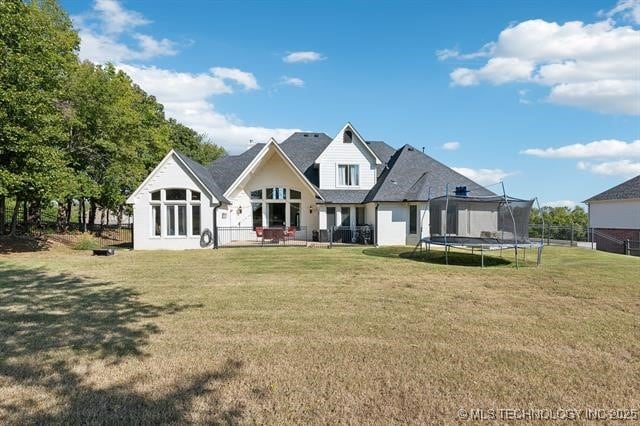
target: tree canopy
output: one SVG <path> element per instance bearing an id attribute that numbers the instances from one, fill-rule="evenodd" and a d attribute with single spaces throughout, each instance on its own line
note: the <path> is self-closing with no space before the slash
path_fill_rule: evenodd
<path id="1" fill-rule="evenodd" d="M 163 106 L 134 83 L 130 77 L 110 64 L 100 65 L 80 61 L 77 54 L 79 39 L 67 15 L 54 0 L 0 0 L 0 196 L 14 198 L 16 202 L 27 201 L 35 205 L 53 200 L 64 204 L 70 200 L 89 199 L 94 211 L 97 206 L 107 209 L 122 209 L 127 196 L 136 188 L 172 146 L 202 163 L 208 163 L 225 154 L 224 149 L 212 143 L 204 136 L 172 119 L 166 119 Z"/>

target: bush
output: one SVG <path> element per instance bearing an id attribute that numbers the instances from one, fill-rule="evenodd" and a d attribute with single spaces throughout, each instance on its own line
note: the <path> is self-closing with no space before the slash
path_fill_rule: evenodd
<path id="1" fill-rule="evenodd" d="M 100 248 L 100 246 L 96 240 L 90 237 L 84 237 L 75 243 L 74 243 L 72 247 L 75 250 L 91 250 L 95 249 Z"/>

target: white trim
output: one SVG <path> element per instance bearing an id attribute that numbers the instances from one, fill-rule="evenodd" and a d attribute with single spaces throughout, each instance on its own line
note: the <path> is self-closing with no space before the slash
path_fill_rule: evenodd
<path id="1" fill-rule="evenodd" d="M 276 151 L 290 168 L 315 195 L 323 199 L 319 192 L 314 186 L 289 158 L 275 140 L 276 139 L 271 138 L 238 177 L 229 187 L 225 193 L 223 194 L 225 198 L 231 197 L 232 192 L 236 190 L 239 185 L 249 174 L 253 172 L 256 167 L 273 146 Z"/>
<path id="2" fill-rule="evenodd" d="M 180 157 L 173 148 L 170 151 L 148 175 L 145 179 L 127 199 L 126 204 L 135 204 L 135 199 L 136 197 L 142 189 L 161 168 L 172 155 L 174 155 L 175 159 L 188 171 L 192 179 L 196 181 L 199 185 L 202 188 L 211 196 L 211 204 L 220 204 L 220 202 L 217 198 Z"/>
<path id="3" fill-rule="evenodd" d="M 344 132 L 345 130 L 349 129 L 352 131 L 353 135 L 357 137 L 360 142 L 364 147 L 372 156 L 374 159 L 376 164 L 382 164 L 382 162 L 375 153 L 369 146 L 364 139 L 359 133 L 353 126 L 350 122 L 347 122 L 339 132 L 333 140 L 334 141 L 338 139 Z M 324 149 L 315 160 L 314 163 L 318 164 L 320 159 L 331 144 Z M 353 144 L 353 138 L 352 141 Z"/>

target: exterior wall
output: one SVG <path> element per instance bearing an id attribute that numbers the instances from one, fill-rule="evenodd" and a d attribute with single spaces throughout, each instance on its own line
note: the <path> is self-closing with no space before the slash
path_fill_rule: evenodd
<path id="1" fill-rule="evenodd" d="M 201 192 L 201 230 L 208 229 L 213 230 L 213 209 L 218 200 L 211 199 L 204 188 L 198 185 L 192 177 L 190 172 L 179 163 L 173 155 L 165 160 L 162 165 L 140 190 L 134 200 L 133 206 L 134 214 L 134 249 L 138 250 L 161 249 L 175 250 L 200 248 L 200 235 L 191 235 L 191 209 L 187 207 L 187 236 L 166 236 L 166 209 L 161 207 L 161 236 L 152 236 L 153 228 L 151 206 L 151 192 L 163 189 L 179 188 Z"/>
<path id="2" fill-rule="evenodd" d="M 353 142 L 349 143 L 343 143 L 341 133 L 337 138 L 332 141 L 318 159 L 319 167 L 319 183 L 321 189 L 370 189 L 376 184 L 376 167 L 375 160 L 362 143 L 357 138 L 354 133 Z M 359 165 L 359 186 L 354 186 L 346 187 L 338 185 L 337 176 L 338 164 L 355 164 Z"/>
<path id="3" fill-rule="evenodd" d="M 595 201 L 589 203 L 589 220 L 591 228 L 624 229 L 640 229 L 640 200 L 624 200 L 616 201 L 613 200 L 609 201 Z"/>
<path id="4" fill-rule="evenodd" d="M 598 250 L 610 252 L 624 254 L 624 244 L 611 240 L 605 236 L 609 236 L 614 239 L 622 241 L 629 240 L 632 242 L 631 247 L 635 249 L 631 254 L 640 255 L 640 253 L 637 249 L 640 241 L 640 229 L 623 229 L 601 228 L 594 228 L 593 240 L 596 244 L 597 251 Z"/>
<path id="5" fill-rule="evenodd" d="M 429 229 L 429 218 L 428 203 L 380 203 L 378 209 L 378 226 L 377 224 L 378 245 L 415 245 L 421 237 L 428 235 Z M 417 230 L 416 234 L 409 234 L 409 205 L 416 205 L 418 217 L 417 220 Z"/>
<path id="6" fill-rule="evenodd" d="M 271 152 L 256 167 L 255 173 L 249 175 L 228 198 L 232 205 L 219 208 L 217 214 L 217 224 L 221 227 L 253 227 L 253 214 L 250 196 L 251 191 L 271 187 L 282 187 L 287 188 L 287 201 L 300 202 L 300 227 L 306 227 L 310 236 L 312 230 L 318 229 L 318 208 L 315 203 L 315 195 L 276 152 Z M 294 189 L 301 192 L 301 200 L 290 200 L 289 189 Z M 268 216 L 267 209 L 263 207 L 263 226 L 268 226 Z M 289 224 L 289 208 L 286 212 L 287 220 Z"/>

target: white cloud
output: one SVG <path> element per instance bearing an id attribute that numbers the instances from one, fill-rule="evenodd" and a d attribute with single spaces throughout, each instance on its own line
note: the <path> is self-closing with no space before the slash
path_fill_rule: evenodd
<path id="1" fill-rule="evenodd" d="M 453 167 L 453 170 L 474 181 L 480 184 L 484 185 L 496 183 L 501 181 L 505 178 L 513 175 L 517 173 L 511 172 L 507 172 L 501 169 L 487 169 L 485 168 L 477 169 L 461 167 Z"/>
<path id="2" fill-rule="evenodd" d="M 255 77 L 252 73 L 243 71 L 239 69 L 235 68 L 213 67 L 215 68 L 210 69 L 214 76 L 222 80 L 231 80 L 243 86 L 247 90 L 256 90 L 260 88 Z"/>
<path id="3" fill-rule="evenodd" d="M 283 56 L 283 61 L 287 63 L 306 63 L 319 61 L 327 59 L 322 54 L 314 51 L 299 51 L 295 52 L 288 53 L 284 58 Z"/>
<path id="4" fill-rule="evenodd" d="M 217 111 L 211 99 L 214 95 L 233 93 L 233 88 L 225 83 L 230 78 L 228 73 L 218 71 L 217 76 L 213 68 L 210 74 L 206 73 L 199 74 L 180 72 L 153 67 L 148 67 L 126 64 L 121 64 L 117 67 L 126 72 L 142 89 L 156 97 L 158 101 L 164 105 L 166 115 L 175 119 L 201 133 L 207 134 L 214 143 L 221 145 L 233 153 L 242 152 L 248 145 L 250 140 L 261 142 L 267 141 L 271 136 L 280 141 L 299 129 L 273 128 L 247 125 L 233 116 L 223 114 Z"/>
<path id="5" fill-rule="evenodd" d="M 575 144 L 563 146 L 556 148 L 532 148 L 524 150 L 520 153 L 539 157 L 552 158 L 592 158 L 631 157 L 640 158 L 640 140 L 636 140 L 632 142 L 627 142 L 614 139 L 608 140 L 600 140 L 585 144 Z"/>
<path id="6" fill-rule="evenodd" d="M 631 177 L 640 174 L 640 161 L 634 161 L 626 159 L 622 160 L 597 163 L 593 163 L 582 161 L 578 162 L 577 167 L 579 170 L 583 170 L 602 175 L 611 176 Z"/>
<path id="7" fill-rule="evenodd" d="M 585 108 L 607 113 L 640 115 L 640 42 L 640 31 L 632 27 L 617 25 L 613 18 L 591 24 L 575 21 L 562 24 L 537 19 L 522 22 L 508 27 L 500 33 L 496 42 L 485 45 L 477 52 L 463 55 L 456 50 L 444 49 L 436 52 L 439 59 L 489 57 L 487 63 L 477 68 L 460 67 L 453 70 L 450 74 L 452 85 L 466 86 L 488 83 L 497 85 L 515 82 L 523 82 L 550 87 L 549 102 Z M 613 16 L 622 13 L 640 14 L 640 0 L 622 0 L 608 15 Z"/>
<path id="8" fill-rule="evenodd" d="M 297 87 L 304 87 L 305 82 L 301 79 L 296 77 L 293 77 L 283 76 L 278 84 L 281 85 L 285 85 Z"/>
<path id="9" fill-rule="evenodd" d="M 89 60 L 97 63 L 118 62 L 133 60 L 146 60 L 161 56 L 172 56 L 178 53 L 176 45 L 173 41 L 165 38 L 158 39 L 150 35 L 134 31 L 136 27 L 151 23 L 137 12 L 124 9 L 116 0 L 97 0 L 91 12 L 71 17 L 81 38 L 79 55 L 82 60 Z M 128 38 L 135 41 L 134 46 L 125 42 Z"/>
<path id="10" fill-rule="evenodd" d="M 636 24 L 640 24 L 640 0 L 619 0 L 615 7 L 608 12 L 607 15 L 609 17 L 613 17 L 617 15 L 622 15 L 623 18 L 635 23 Z"/>
<path id="11" fill-rule="evenodd" d="M 561 207 L 565 207 L 571 209 L 569 210 L 573 210 L 579 203 L 576 202 L 571 200 L 557 200 L 559 201 L 554 201 L 544 202 L 543 205 L 544 206 L 555 208 Z"/>
<path id="12" fill-rule="evenodd" d="M 456 150 L 460 147 L 460 143 L 456 141 L 449 141 L 451 142 L 447 142 L 442 145 L 442 149 L 447 150 Z"/>

